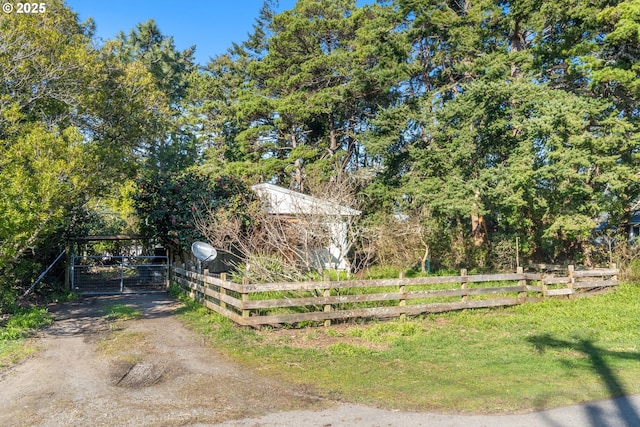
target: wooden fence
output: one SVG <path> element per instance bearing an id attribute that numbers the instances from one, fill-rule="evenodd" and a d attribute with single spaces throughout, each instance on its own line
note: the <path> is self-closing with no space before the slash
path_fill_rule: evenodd
<path id="1" fill-rule="evenodd" d="M 169 280 L 180 285 L 183 291 L 209 308 L 229 318 L 240 325 L 251 326 L 321 322 L 327 327 L 332 320 L 360 318 L 389 318 L 466 309 L 509 306 L 530 302 L 536 302 L 549 298 L 573 298 L 591 295 L 601 292 L 618 284 L 617 276 L 619 272 L 615 267 L 604 269 L 576 270 L 570 265 L 566 274 L 562 276 L 523 272 L 521 268 L 514 274 L 468 275 L 464 269 L 459 276 L 443 276 L 373 280 L 329 281 L 261 284 L 235 283 L 226 280 L 224 274 L 215 277 L 173 266 Z"/>

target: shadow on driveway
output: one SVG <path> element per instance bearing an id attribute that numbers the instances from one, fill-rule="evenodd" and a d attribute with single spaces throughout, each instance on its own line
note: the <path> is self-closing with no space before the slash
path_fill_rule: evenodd
<path id="1" fill-rule="evenodd" d="M 115 320 L 109 318 L 110 308 L 121 305 L 140 311 L 143 318 L 151 319 L 172 316 L 182 305 L 179 301 L 169 296 L 165 293 L 148 293 L 146 294 L 129 294 L 89 296 L 69 302 L 55 304 L 48 307 L 49 311 L 53 317 L 53 323 L 43 331 L 48 336 L 53 337 L 95 333 L 109 329 L 108 323 Z"/>

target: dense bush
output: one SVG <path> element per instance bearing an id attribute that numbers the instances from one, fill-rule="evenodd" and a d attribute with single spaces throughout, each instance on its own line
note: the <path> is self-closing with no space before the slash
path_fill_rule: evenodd
<path id="1" fill-rule="evenodd" d="M 247 197 L 251 197 L 250 191 L 243 183 L 238 180 L 226 177 L 220 177 L 212 178 L 205 174 L 196 170 L 190 170 L 183 173 L 172 175 L 148 178 L 140 181 L 138 185 L 138 192 L 134 196 L 134 205 L 143 224 L 141 229 L 149 234 L 157 237 L 159 243 L 177 252 L 188 251 L 193 242 L 204 238 L 195 225 L 196 216 L 204 212 L 223 210 L 241 211 Z"/>

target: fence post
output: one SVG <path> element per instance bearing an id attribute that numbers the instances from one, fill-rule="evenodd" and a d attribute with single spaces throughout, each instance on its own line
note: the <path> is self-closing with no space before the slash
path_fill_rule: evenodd
<path id="1" fill-rule="evenodd" d="M 244 309 L 244 303 L 248 302 L 249 300 L 249 295 L 246 291 L 244 287 L 248 285 L 248 281 L 246 277 L 242 277 L 242 288 L 241 299 L 243 304 L 242 313 L 242 317 L 245 318 L 249 318 L 250 316 L 250 310 Z"/>
<path id="2" fill-rule="evenodd" d="M 574 283 L 575 285 L 574 269 L 575 269 L 574 265 L 568 265 L 568 272 L 569 282 L 567 286 L 570 291 L 570 292 L 568 296 L 569 299 L 574 299 Z"/>
<path id="3" fill-rule="evenodd" d="M 461 289 L 467 289 L 467 283 L 466 279 L 467 273 L 467 269 L 461 269 L 460 274 L 461 277 L 462 275 L 461 285 Z M 467 296 L 466 294 L 462 296 L 462 302 L 467 302 L 468 298 L 468 294 Z"/>
<path id="4" fill-rule="evenodd" d="M 208 283 L 203 280 L 201 282 L 202 287 L 201 292 L 202 290 L 202 298 L 205 302 L 207 299 L 206 289 L 208 289 L 210 288 L 209 283 Z M 204 269 L 202 273 L 203 276 L 209 276 L 209 269 L 207 268 L 208 269 Z"/>
<path id="5" fill-rule="evenodd" d="M 74 270 L 75 264 L 75 255 L 76 254 L 72 253 L 69 267 L 70 271 L 71 285 L 71 290 L 74 291 L 76 290 L 75 275 L 75 268 Z"/>
<path id="6" fill-rule="evenodd" d="M 65 289 L 68 290 L 72 290 L 72 288 L 70 280 L 70 262 L 71 256 L 70 251 L 71 251 L 69 243 L 65 244 Z"/>
<path id="7" fill-rule="evenodd" d="M 227 290 L 226 289 L 222 284 L 219 288 L 220 293 L 222 297 L 223 296 L 227 294 Z M 227 281 L 226 280 L 226 274 L 227 273 L 224 272 L 220 273 L 220 280 L 223 282 Z M 226 302 L 223 301 L 221 296 L 220 302 L 220 307 L 224 309 L 228 308 L 227 307 Z"/>
<path id="8" fill-rule="evenodd" d="M 613 275 L 610 279 L 616 282 L 618 281 L 618 277 L 617 275 Z M 617 264 L 615 263 L 611 263 L 611 269 L 617 270 Z"/>
<path id="9" fill-rule="evenodd" d="M 323 290 L 323 297 L 330 297 L 331 295 L 331 288 L 330 288 Z M 324 306 L 324 310 L 323 310 L 325 313 L 330 312 L 332 308 L 330 304 L 325 304 Z M 324 327 L 329 327 L 331 324 L 331 320 L 329 319 L 325 319 L 324 323 Z M 330 275 L 328 274 L 324 274 L 324 281 L 330 281 Z"/>
<path id="10" fill-rule="evenodd" d="M 195 291 L 193 287 L 193 283 L 190 279 L 188 280 L 187 272 L 188 272 L 187 268 L 187 264 L 183 262 L 181 265 L 181 267 L 184 272 L 182 275 L 183 280 L 187 281 L 189 283 L 182 286 L 184 286 L 188 287 L 189 291 L 189 292 L 188 296 L 192 299 L 197 300 Z"/>
<path id="11" fill-rule="evenodd" d="M 190 260 L 189 265 L 189 270 L 192 275 L 193 275 L 194 279 L 192 283 L 193 283 L 193 287 L 195 294 L 195 299 L 200 302 L 202 302 L 202 294 L 201 289 L 202 283 L 199 277 L 199 272 L 196 265 L 192 262 Z"/>
<path id="12" fill-rule="evenodd" d="M 399 291 L 401 295 L 401 297 L 399 302 L 399 306 L 403 307 L 406 306 L 406 300 L 405 296 L 406 292 L 406 286 L 403 281 L 399 287 Z M 402 321 L 406 320 L 406 313 L 401 313 L 400 316 L 400 320 Z M 405 279 L 405 272 L 401 271 L 399 276 L 400 280 Z"/>
<path id="13" fill-rule="evenodd" d="M 166 270 L 166 275 L 165 277 L 166 281 L 165 286 L 167 290 L 169 289 L 172 281 L 172 265 L 171 261 L 168 257 L 167 259 Z"/>
<path id="14" fill-rule="evenodd" d="M 124 293 L 124 258 L 121 259 L 120 270 L 121 274 L 120 281 L 120 293 Z"/>
<path id="15" fill-rule="evenodd" d="M 526 302 L 527 294 L 526 289 L 527 285 L 527 281 L 526 278 L 521 280 L 518 283 L 519 286 L 524 286 L 525 290 L 520 292 L 518 296 L 519 302 L 522 303 Z M 524 274 L 524 270 L 523 267 L 519 266 L 517 268 L 517 274 Z"/>

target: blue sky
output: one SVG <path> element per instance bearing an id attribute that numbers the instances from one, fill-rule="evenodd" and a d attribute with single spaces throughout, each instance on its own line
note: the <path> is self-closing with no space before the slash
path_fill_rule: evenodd
<path id="1" fill-rule="evenodd" d="M 202 65 L 206 64 L 210 58 L 223 53 L 235 42 L 239 43 L 246 40 L 248 35 L 252 30 L 259 13 L 263 0 L 141 0 L 66 0 L 66 4 L 78 14 L 81 22 L 92 16 L 97 26 L 96 35 L 104 40 L 113 38 L 120 31 L 127 33 L 139 23 L 153 18 L 163 34 L 174 37 L 176 46 L 180 51 L 196 44 L 196 61 Z M 280 0 L 279 11 L 291 9 L 295 5 L 295 0 Z"/>

